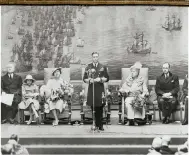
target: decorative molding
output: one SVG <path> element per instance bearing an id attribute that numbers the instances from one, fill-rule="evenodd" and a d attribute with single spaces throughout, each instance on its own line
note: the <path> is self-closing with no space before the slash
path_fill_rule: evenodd
<path id="1" fill-rule="evenodd" d="M 87 5 L 163 5 L 180 6 L 189 6 L 189 0 L 1 0 L 0 3 L 1 4 L 38 4 L 43 5 L 62 4 L 70 4 Z"/>

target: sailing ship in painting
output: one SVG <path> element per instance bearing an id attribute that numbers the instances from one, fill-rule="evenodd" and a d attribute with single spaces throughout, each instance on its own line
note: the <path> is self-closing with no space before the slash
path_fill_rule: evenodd
<path id="1" fill-rule="evenodd" d="M 150 43 L 146 40 L 144 40 L 144 34 L 143 32 L 140 34 L 136 33 L 136 35 L 134 37 L 134 41 L 132 45 L 130 46 L 132 47 L 128 47 L 127 50 L 129 53 L 145 54 L 151 53 L 151 47 Z"/>
<path id="2" fill-rule="evenodd" d="M 77 43 L 77 47 L 84 47 L 84 40 L 80 38 L 78 38 Z"/>
<path id="3" fill-rule="evenodd" d="M 150 6 L 145 10 L 148 11 L 155 11 L 157 9 L 155 7 L 151 6 Z"/>
<path id="4" fill-rule="evenodd" d="M 80 58 L 75 56 L 74 52 L 72 53 L 71 54 L 69 58 L 69 63 L 72 64 L 80 64 L 81 62 Z"/>
<path id="5" fill-rule="evenodd" d="M 162 28 L 163 28 L 167 31 L 180 31 L 182 28 L 181 22 L 180 18 L 175 16 L 176 15 L 172 15 L 172 16 L 171 18 L 169 14 L 166 18 L 166 20 L 164 24 L 163 26 L 162 24 Z"/>

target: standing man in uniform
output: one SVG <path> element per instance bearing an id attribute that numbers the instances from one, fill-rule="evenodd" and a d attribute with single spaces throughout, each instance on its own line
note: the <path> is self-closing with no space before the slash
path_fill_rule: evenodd
<path id="1" fill-rule="evenodd" d="M 87 105 L 91 106 L 92 111 L 93 109 L 94 108 L 95 113 L 95 118 L 92 119 L 95 119 L 96 129 L 102 130 L 102 131 L 104 130 L 102 120 L 103 114 L 103 110 L 102 97 L 104 93 L 105 95 L 104 83 L 109 81 L 109 76 L 106 67 L 98 62 L 99 54 L 100 53 L 94 52 L 92 54 L 92 58 L 93 62 L 91 63 L 86 67 L 83 79 L 84 82 L 89 84 L 88 89 L 87 101 Z M 94 107 L 93 106 L 93 82 L 94 84 Z"/>
<path id="2" fill-rule="evenodd" d="M 159 108 L 162 112 L 164 118 L 163 119 L 162 123 L 168 124 L 169 122 L 170 124 L 170 117 L 171 115 L 175 110 L 178 103 L 177 96 L 179 89 L 179 80 L 178 76 L 171 73 L 170 70 L 170 64 L 168 63 L 164 63 L 162 68 L 163 72 L 163 74 L 158 77 L 157 78 L 156 82 L 156 86 L 155 90 L 157 95 L 158 105 Z"/>
<path id="3" fill-rule="evenodd" d="M 14 125 L 15 121 L 16 120 L 14 120 L 18 111 L 18 104 L 21 102 L 22 96 L 21 92 L 22 93 L 21 89 L 22 85 L 22 80 L 21 76 L 18 75 L 14 73 L 15 69 L 15 65 L 13 63 L 9 63 L 7 67 L 7 73 L 3 76 L 1 78 L 1 92 L 4 93 L 10 94 L 14 94 L 14 96 L 13 101 L 11 106 L 9 106 L 5 104 L 2 103 L 1 106 L 1 114 L 2 124 L 7 122 L 7 121 Z"/>

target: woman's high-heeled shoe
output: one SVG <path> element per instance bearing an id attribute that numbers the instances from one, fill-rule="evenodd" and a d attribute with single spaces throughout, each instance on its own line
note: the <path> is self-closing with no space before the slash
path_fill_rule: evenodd
<path id="1" fill-rule="evenodd" d="M 57 126 L 59 122 L 59 120 L 53 122 L 53 126 Z"/>
<path id="2" fill-rule="evenodd" d="M 32 119 L 30 119 L 27 123 L 27 125 L 30 125 L 32 123 Z"/>

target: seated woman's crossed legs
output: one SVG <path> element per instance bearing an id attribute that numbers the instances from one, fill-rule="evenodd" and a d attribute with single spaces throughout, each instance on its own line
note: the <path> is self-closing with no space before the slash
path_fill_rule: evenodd
<path id="1" fill-rule="evenodd" d="M 50 101 L 49 103 L 50 111 L 52 111 L 52 113 L 55 119 L 55 121 L 53 121 L 53 126 L 54 126 L 58 125 L 59 121 L 58 117 L 61 112 L 62 114 L 62 112 L 65 108 L 66 107 L 66 103 L 61 99 L 58 100 L 54 102 Z"/>

